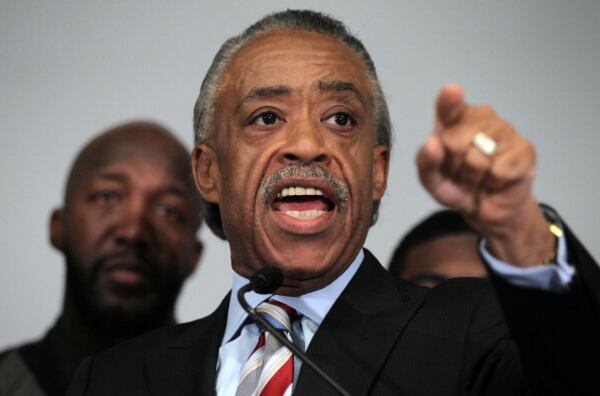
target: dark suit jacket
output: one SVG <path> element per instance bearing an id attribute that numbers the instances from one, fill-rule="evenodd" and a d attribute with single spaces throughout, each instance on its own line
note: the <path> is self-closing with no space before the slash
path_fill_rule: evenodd
<path id="1" fill-rule="evenodd" d="M 597 333 L 600 328 L 587 287 L 577 283 L 569 293 L 560 295 L 516 288 L 495 280 L 504 309 L 511 313 L 505 321 L 492 289 L 487 281 L 478 279 L 453 280 L 433 289 L 420 288 L 407 282 L 394 280 L 370 253 L 366 252 L 365 261 L 326 317 L 309 345 L 307 353 L 353 395 L 511 395 L 530 394 L 557 395 L 598 394 L 595 390 L 587 388 L 593 381 L 597 365 L 586 366 L 586 358 L 600 359 Z M 68 395 L 195 395 L 214 395 L 217 356 L 226 321 L 228 296 L 212 315 L 197 321 L 156 331 L 114 348 L 84 362 L 75 377 Z M 295 388 L 295 395 L 327 395 L 335 393 L 305 364 L 301 369 Z M 569 234 L 570 247 L 593 273 L 595 263 Z"/>
<path id="2" fill-rule="evenodd" d="M 63 396 L 67 390 L 72 376 L 80 363 L 85 356 L 73 345 L 61 329 L 57 322 L 41 340 L 26 344 L 0 354 L 0 396 L 8 395 L 13 396 L 21 395 L 32 396 L 42 395 L 49 396 Z"/>

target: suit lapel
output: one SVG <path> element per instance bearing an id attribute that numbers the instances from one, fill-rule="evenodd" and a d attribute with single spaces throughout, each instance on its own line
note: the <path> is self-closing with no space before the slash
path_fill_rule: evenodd
<path id="1" fill-rule="evenodd" d="M 347 390 L 354 395 L 364 395 L 368 393 L 386 359 L 404 328 L 421 303 L 421 297 L 410 290 L 409 286 L 399 286 L 379 263 L 371 253 L 365 250 L 365 259 L 357 273 L 333 306 L 316 333 L 307 351 L 308 355 Z M 295 390 L 295 395 L 329 394 L 332 390 L 311 368 L 302 366 Z"/>
<path id="2" fill-rule="evenodd" d="M 191 324 L 189 328 L 175 341 L 165 347 L 149 352 L 146 357 L 147 378 L 149 393 L 154 396 L 166 395 L 170 394 L 184 396 L 207 396 L 215 394 L 216 372 L 216 366 L 218 355 L 218 351 L 224 331 L 228 307 L 229 295 L 227 295 L 216 311 L 209 316 Z"/>

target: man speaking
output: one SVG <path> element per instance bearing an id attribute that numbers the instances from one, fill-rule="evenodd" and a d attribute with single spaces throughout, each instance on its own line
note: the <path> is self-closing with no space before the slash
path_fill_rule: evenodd
<path id="1" fill-rule="evenodd" d="M 445 86 L 437 99 L 435 130 L 416 157 L 422 184 L 439 202 L 461 212 L 484 239 L 481 250 L 487 261 L 506 317 L 506 323 L 485 280 L 452 280 L 440 288 L 424 289 L 392 278 L 363 246 L 370 226 L 375 222 L 388 177 L 390 145 L 390 118 L 373 63 L 361 42 L 338 21 L 312 11 L 287 11 L 267 16 L 221 46 L 204 80 L 195 110 L 196 147 L 192 159 L 193 173 L 205 206 L 207 225 L 229 243 L 234 279 L 232 291 L 210 317 L 150 334 L 85 361 L 71 387 L 70 395 L 311 395 L 336 394 L 331 386 L 274 339 L 269 329 L 253 323 L 234 296 L 256 271 L 271 265 L 283 271 L 283 282 L 273 296 L 248 293 L 246 299 L 341 387 L 354 395 L 450 395 L 581 394 L 594 375 L 584 360 L 597 351 L 598 316 L 585 275 L 597 276 L 597 265 L 550 210 L 543 211 L 530 193 L 536 164 L 533 147 L 489 108 L 468 105 L 459 86 Z"/>

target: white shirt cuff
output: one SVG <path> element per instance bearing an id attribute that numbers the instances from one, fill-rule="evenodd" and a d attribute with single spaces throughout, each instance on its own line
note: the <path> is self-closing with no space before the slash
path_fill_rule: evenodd
<path id="1" fill-rule="evenodd" d="M 558 239 L 558 245 L 557 258 L 556 263 L 524 268 L 518 267 L 505 262 L 493 256 L 487 248 L 485 240 L 481 240 L 479 247 L 480 252 L 490 270 L 498 276 L 514 286 L 557 292 L 568 290 L 568 286 L 572 279 L 575 273 L 574 269 L 567 261 L 566 241 L 564 235 Z"/>

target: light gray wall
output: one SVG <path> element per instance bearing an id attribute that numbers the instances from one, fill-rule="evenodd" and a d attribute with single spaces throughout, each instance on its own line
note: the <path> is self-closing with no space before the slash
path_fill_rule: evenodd
<path id="1" fill-rule="evenodd" d="M 538 146 L 539 176 L 534 190 L 540 199 L 555 206 L 597 258 L 600 254 L 600 240 L 598 236 L 600 189 L 598 178 L 600 138 L 600 6 L 598 1 L 372 1 L 174 1 L 68 1 L 0 0 L 0 168 L 2 184 L 0 219 L 0 347 L 40 335 L 56 317 L 62 295 L 63 262 L 47 241 L 47 221 L 50 210 L 61 203 L 62 185 L 74 153 L 95 133 L 115 123 L 132 118 L 149 117 L 175 129 L 184 142 L 192 143 L 191 111 L 203 76 L 220 43 L 266 13 L 285 8 L 313 8 L 331 13 L 346 22 L 371 51 L 389 102 L 396 135 L 388 194 L 383 202 L 380 222 L 371 232 L 366 245 L 383 261 L 387 261 L 401 233 L 435 206 L 418 184 L 413 160 L 415 152 L 431 129 L 433 101 L 443 82 L 462 82 L 470 102 L 488 102 Z M 186 321 L 209 313 L 227 291 L 231 276 L 226 245 L 202 230 L 207 249 L 200 269 L 187 285 L 179 305 L 179 318 Z"/>

